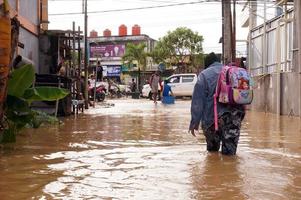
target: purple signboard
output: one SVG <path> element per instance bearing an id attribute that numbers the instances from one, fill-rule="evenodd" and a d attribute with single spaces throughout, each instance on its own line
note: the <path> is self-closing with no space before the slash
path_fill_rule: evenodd
<path id="1" fill-rule="evenodd" d="M 121 44 L 117 45 L 104 45 L 94 46 L 90 46 L 90 57 L 93 58 L 97 57 L 108 58 L 117 57 L 121 57 L 124 55 L 125 51 L 125 46 L 124 44 Z"/>

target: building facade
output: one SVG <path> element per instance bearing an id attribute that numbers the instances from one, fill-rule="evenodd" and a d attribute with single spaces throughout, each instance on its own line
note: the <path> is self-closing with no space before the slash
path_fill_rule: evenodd
<path id="1" fill-rule="evenodd" d="M 112 36 L 110 30 L 106 29 L 104 32 L 103 36 L 98 36 L 97 31 L 91 31 L 90 36 L 88 40 L 89 44 L 89 56 L 90 66 L 95 67 L 99 61 L 103 67 L 104 70 L 103 75 L 109 77 L 113 77 L 117 78 L 121 76 L 122 72 L 130 70 L 138 70 L 138 68 L 134 68 L 130 69 L 122 64 L 122 57 L 126 51 L 126 43 L 145 43 L 146 47 L 145 51 L 148 52 L 152 51 L 154 47 L 156 41 L 147 35 L 141 34 L 138 26 L 136 25 L 132 27 L 132 34 L 130 35 L 127 34 L 127 29 L 123 24 L 119 28 L 119 34 L 115 36 Z M 155 67 L 151 61 L 149 60 L 146 67 L 146 70 L 151 70 Z"/>
<path id="2" fill-rule="evenodd" d="M 297 42 L 300 40 L 300 15 L 300 1 L 295 1 L 294 5 L 292 1 L 278 1 L 277 7 L 275 11 L 275 17 L 266 20 L 262 23 L 258 25 L 257 24 L 259 20 L 256 13 L 254 13 L 254 5 L 250 5 L 250 16 L 248 20 L 250 28 L 248 43 L 248 67 L 254 79 L 254 100 L 252 106 L 253 110 L 276 113 L 282 115 L 301 116 L 301 68 L 299 60 L 300 60 L 300 43 Z M 280 13 L 279 8 L 282 8 Z"/>
<path id="3" fill-rule="evenodd" d="M 34 64 L 37 74 L 40 70 L 39 55 L 39 36 L 42 31 L 48 29 L 48 0 L 8 0 L 10 7 L 10 13 L 11 17 L 16 16 L 20 23 L 21 24 L 19 38 L 19 42 L 17 51 L 17 55 L 20 55 Z M 0 0 L 0 4 L 4 1 Z"/>

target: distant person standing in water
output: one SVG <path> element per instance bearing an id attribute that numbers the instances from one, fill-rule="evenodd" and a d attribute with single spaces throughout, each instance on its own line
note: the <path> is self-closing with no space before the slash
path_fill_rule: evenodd
<path id="1" fill-rule="evenodd" d="M 160 90 L 162 87 L 162 83 L 161 83 L 162 81 L 160 75 L 160 71 L 157 71 L 153 74 L 152 75 L 150 79 L 150 85 L 152 93 L 152 96 L 154 103 L 157 103 L 157 99 L 159 88 L 158 88 L 160 84 Z"/>
<path id="2" fill-rule="evenodd" d="M 136 92 L 137 85 L 136 84 L 135 79 L 132 79 L 131 86 L 130 84 L 131 92 Z"/>
<path id="3" fill-rule="evenodd" d="M 171 86 L 168 85 L 168 80 L 164 80 L 164 82 L 162 96 L 165 97 L 173 96 L 173 93 L 171 89 Z"/>

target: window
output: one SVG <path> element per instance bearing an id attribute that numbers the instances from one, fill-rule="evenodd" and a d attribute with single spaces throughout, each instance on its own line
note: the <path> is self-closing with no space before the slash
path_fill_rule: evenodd
<path id="1" fill-rule="evenodd" d="M 178 76 L 174 77 L 171 77 L 169 80 L 170 83 L 179 83 L 180 81 L 180 77 Z"/>
<path id="2" fill-rule="evenodd" d="M 194 76 L 192 75 L 190 76 L 183 76 L 182 78 L 182 82 L 185 83 L 189 82 L 193 82 Z"/>

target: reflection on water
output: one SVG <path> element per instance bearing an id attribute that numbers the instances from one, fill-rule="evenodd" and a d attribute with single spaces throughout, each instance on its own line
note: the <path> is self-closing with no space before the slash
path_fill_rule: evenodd
<path id="1" fill-rule="evenodd" d="M 188 124 L 190 119 L 189 109 L 190 101 L 178 101 L 173 105 L 169 106 L 155 105 L 150 101 L 144 100 L 120 100 L 115 102 L 115 106 L 110 108 L 98 107 L 90 110 L 84 115 L 79 115 L 75 121 L 73 117 L 64 119 L 64 125 L 52 127 L 43 127 L 37 130 L 26 130 L 19 135 L 17 144 L 7 145 L 0 149 L 0 199 L 140 199 L 227 199 L 301 199 L 301 134 L 300 118 L 278 117 L 271 114 L 249 112 L 243 125 L 237 156 L 230 157 L 215 153 L 206 153 L 203 135 L 195 139 L 187 133 Z"/>

